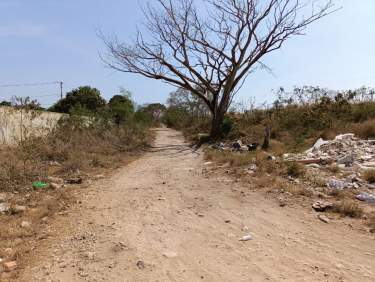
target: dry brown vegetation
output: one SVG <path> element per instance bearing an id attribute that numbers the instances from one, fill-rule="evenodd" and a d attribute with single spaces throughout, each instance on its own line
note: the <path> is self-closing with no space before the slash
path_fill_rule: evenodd
<path id="1" fill-rule="evenodd" d="M 97 121 L 93 121 L 90 125 L 86 125 L 79 117 L 71 117 L 64 120 L 45 137 L 31 137 L 20 142 L 18 146 L 7 146 L 0 149 L 1 158 L 0 161 L 0 183 L 2 190 L 7 191 L 17 190 L 29 187 L 32 181 L 43 180 L 52 175 L 67 175 L 82 171 L 98 168 L 109 168 L 118 165 L 120 161 L 128 155 L 141 150 L 147 146 L 149 139 L 149 135 L 146 129 L 136 124 L 130 124 L 121 127 L 104 125 Z"/>
<path id="2" fill-rule="evenodd" d="M 364 179 L 370 183 L 375 183 L 375 169 L 369 169 L 371 170 L 366 170 L 364 173 Z"/>
<path id="3" fill-rule="evenodd" d="M 361 218 L 364 213 L 363 208 L 359 206 L 359 204 L 353 200 L 345 199 L 340 202 L 336 203 L 333 208 L 333 211 L 340 214 L 354 218 Z"/>
<path id="4" fill-rule="evenodd" d="M 57 212 L 65 212 L 74 202 L 75 188 L 83 187 L 102 174 L 129 162 L 142 152 L 148 145 L 151 137 L 147 126 L 136 122 L 128 123 L 122 126 L 117 126 L 100 118 L 89 120 L 80 116 L 70 116 L 63 120 L 45 136 L 40 137 L 30 136 L 24 139 L 14 146 L 4 146 L 0 148 L 0 194 L 7 196 L 4 202 L 11 205 L 10 210 L 4 213 L 0 213 L 0 257 L 5 261 L 17 260 L 20 264 L 25 255 L 35 247 L 35 243 L 47 236 L 46 229 L 48 222 L 52 220 Z M 32 185 L 33 181 L 44 181 L 51 184 L 50 177 L 62 180 L 77 177 L 84 180 L 82 185 L 66 185 L 57 189 L 47 188 L 33 189 Z M 18 211 L 13 207 L 23 206 L 26 210 Z M 30 226 L 20 226 L 25 220 Z M 13 271 L 10 275 L 17 275 Z"/>

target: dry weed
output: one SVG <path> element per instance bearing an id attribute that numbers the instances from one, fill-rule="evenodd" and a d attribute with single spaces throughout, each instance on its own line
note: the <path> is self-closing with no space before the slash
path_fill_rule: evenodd
<path id="1" fill-rule="evenodd" d="M 366 170 L 364 173 L 364 179 L 370 183 L 375 183 L 375 169 L 369 169 L 371 170 Z"/>
<path id="2" fill-rule="evenodd" d="M 335 204 L 333 208 L 333 211 L 340 214 L 354 218 L 359 218 L 363 215 L 364 211 L 363 210 L 355 201 L 347 199 Z"/>

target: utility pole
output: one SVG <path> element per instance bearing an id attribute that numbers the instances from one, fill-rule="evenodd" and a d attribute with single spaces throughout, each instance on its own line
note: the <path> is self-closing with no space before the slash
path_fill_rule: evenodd
<path id="1" fill-rule="evenodd" d="M 63 82 L 62 81 L 58 82 L 60 83 L 60 98 L 61 100 L 63 95 L 62 94 L 62 90 Z"/>

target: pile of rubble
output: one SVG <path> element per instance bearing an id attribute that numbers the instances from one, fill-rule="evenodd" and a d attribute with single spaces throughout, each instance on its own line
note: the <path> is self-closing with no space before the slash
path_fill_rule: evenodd
<path id="1" fill-rule="evenodd" d="M 284 160 L 292 160 L 307 164 L 321 164 L 336 163 L 341 168 L 349 168 L 366 170 L 367 169 L 375 169 L 375 140 L 365 140 L 356 138 L 353 134 L 349 133 L 349 134 L 338 135 L 334 140 L 327 141 L 320 139 L 316 142 L 312 148 L 301 154 L 284 154 Z"/>
<path id="2" fill-rule="evenodd" d="M 361 189 L 360 195 L 359 193 L 356 199 L 371 203 L 375 203 L 375 195 L 368 193 L 375 188 L 375 185 L 367 182 L 362 177 L 365 170 L 375 169 L 375 140 L 365 140 L 357 138 L 353 134 L 349 133 L 336 136 L 334 140 L 327 141 L 322 139 L 317 140 L 313 147 L 303 153 L 295 154 L 283 154 L 284 161 L 295 161 L 301 163 L 318 170 L 328 164 L 336 165 L 346 174 L 340 179 L 334 177 L 327 179 L 327 188 L 334 190 L 343 190 L 348 188 L 355 189 Z"/>

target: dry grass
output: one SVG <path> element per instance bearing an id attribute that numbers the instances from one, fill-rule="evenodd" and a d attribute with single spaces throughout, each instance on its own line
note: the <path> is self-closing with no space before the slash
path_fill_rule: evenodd
<path id="1" fill-rule="evenodd" d="M 294 177 L 300 177 L 306 174 L 306 168 L 301 164 L 297 162 L 287 162 L 286 165 L 286 170 L 287 175 Z"/>
<path id="2" fill-rule="evenodd" d="M 375 137 L 375 119 L 371 119 L 359 124 L 354 124 L 352 127 L 352 131 L 357 135 L 363 138 L 371 138 Z"/>
<path id="3" fill-rule="evenodd" d="M 308 197 L 312 197 L 313 195 L 312 191 L 311 191 L 300 185 L 288 184 L 283 187 L 284 190 L 290 193 L 295 196 L 301 196 Z"/>
<path id="4" fill-rule="evenodd" d="M 368 223 L 367 224 L 369 228 L 371 233 L 375 233 L 375 212 L 374 212 L 370 214 L 368 219 Z"/>
<path id="5" fill-rule="evenodd" d="M 334 174 L 337 174 L 341 172 L 341 170 L 339 166 L 335 164 L 333 164 L 326 167 L 326 169 L 330 172 Z"/>
<path id="6" fill-rule="evenodd" d="M 335 204 L 333 208 L 333 211 L 340 214 L 354 218 L 361 218 L 364 213 L 363 209 L 359 205 L 358 203 L 352 200 L 346 199 L 336 204 Z"/>
<path id="7" fill-rule="evenodd" d="M 366 170 L 364 173 L 364 179 L 370 183 L 375 183 L 375 169 L 369 169 L 371 170 Z"/>
<path id="8" fill-rule="evenodd" d="M 137 124 L 128 124 L 124 127 L 106 126 L 99 123 L 93 123 L 89 126 L 85 125 L 81 120 L 71 119 L 63 122 L 45 137 L 35 138 L 30 138 L 22 142 L 17 146 L 11 146 L 0 148 L 0 189 L 6 191 L 23 189 L 29 187 L 32 181 L 42 180 L 51 175 L 67 175 L 82 171 L 90 170 L 94 168 L 110 168 L 116 166 L 120 158 L 127 159 L 128 155 L 141 150 L 146 147 L 150 140 L 147 128 L 138 127 Z M 58 165 L 50 165 L 55 162 Z"/>
<path id="9" fill-rule="evenodd" d="M 223 164 L 228 163 L 232 166 L 238 167 L 248 165 L 255 162 L 256 161 L 256 157 L 255 153 L 249 152 L 241 152 L 221 151 L 217 150 L 213 149 L 213 150 L 209 149 L 211 150 L 206 150 L 205 154 L 205 158 L 208 160 L 213 161 L 219 164 Z"/>

